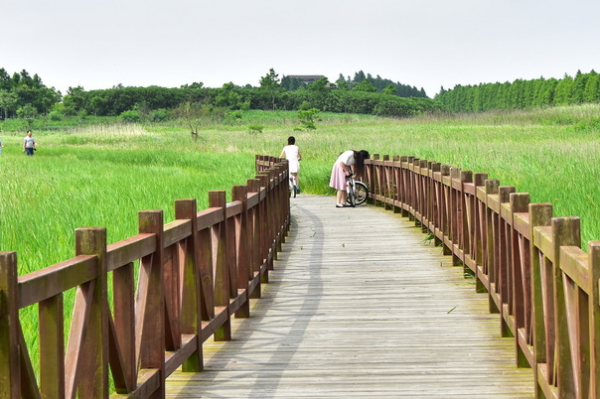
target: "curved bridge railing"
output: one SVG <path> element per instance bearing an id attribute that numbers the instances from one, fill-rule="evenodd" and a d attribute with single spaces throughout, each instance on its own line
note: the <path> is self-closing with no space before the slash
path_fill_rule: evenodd
<path id="1" fill-rule="evenodd" d="M 182 365 L 185 371 L 197 372 L 203 369 L 202 343 L 212 336 L 217 340 L 231 340 L 230 317 L 249 317 L 249 298 L 260 298 L 261 284 L 268 282 L 268 274 L 290 224 L 287 163 L 275 158 L 256 156 L 257 176 L 245 185 L 232 187 L 232 202 L 226 203 L 226 191 L 209 192 L 209 209 L 198 211 L 195 198 L 175 201 L 176 220 L 163 225 L 163 210 L 139 211 L 139 234 L 107 246 L 105 228 L 80 228 L 76 230 L 76 253 L 74 258 L 22 276 L 17 273 L 17 253 L 0 251 L 0 398 L 141 398 L 165 398 L 165 378 Z M 38 306 L 39 340 L 39 366 L 30 358 L 18 311 L 29 306 Z M 65 309 L 64 292 L 76 289 L 73 309 Z M 65 312 L 72 310 L 72 316 L 65 332 Z M 111 385 L 117 393 L 109 392 Z"/>
<path id="2" fill-rule="evenodd" d="M 500 313 L 502 335 L 515 337 L 516 365 L 533 368 L 536 387 L 536 397 L 557 398 L 600 398 L 600 312 L 599 292 L 600 276 L 600 241 L 589 241 L 587 253 L 580 248 L 580 221 L 578 217 L 552 217 L 552 205 L 547 203 L 530 203 L 528 193 L 518 193 L 513 186 L 504 186 L 484 173 L 474 173 L 438 163 L 405 156 L 375 156 L 367 162 L 366 177 L 374 201 L 411 219 L 434 237 L 436 244 L 443 246 L 444 253 L 453 257 L 454 264 L 463 266 L 467 272 L 476 277 L 476 289 L 489 295 L 490 311 Z"/>

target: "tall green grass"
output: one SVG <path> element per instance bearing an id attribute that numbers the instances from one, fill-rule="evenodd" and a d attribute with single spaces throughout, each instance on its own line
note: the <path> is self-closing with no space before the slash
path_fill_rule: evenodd
<path id="1" fill-rule="evenodd" d="M 581 106 L 539 110 L 469 115 L 425 115 L 403 120 L 323 113 L 315 131 L 299 131 L 295 112 L 243 112 L 241 120 L 225 119 L 222 124 L 198 124 L 198 138 L 193 137 L 185 120 L 149 125 L 118 125 L 111 119 L 95 118 L 96 124 L 72 123 L 33 130 L 40 149 L 33 158 L 22 154 L 22 140 L 26 130 L 19 130 L 15 121 L 0 123 L 0 137 L 5 147 L 0 155 L 0 250 L 17 251 L 20 275 L 71 258 L 74 254 L 74 229 L 84 226 L 107 226 L 109 244 L 137 234 L 137 212 L 144 209 L 164 209 L 166 223 L 174 219 L 174 200 L 181 198 L 197 198 L 200 210 L 207 206 L 207 193 L 211 190 L 226 190 L 229 194 L 233 185 L 243 184 L 254 175 L 254 154 L 278 156 L 290 135 L 294 135 L 303 155 L 299 177 L 303 194 L 334 194 L 328 186 L 331 167 L 340 152 L 349 149 L 366 149 L 372 154 L 407 155 L 451 165 L 475 172 L 484 172 L 504 185 L 515 186 L 518 192 L 529 192 L 532 202 L 551 202 L 556 216 L 580 216 L 582 221 L 582 242 L 600 238 L 599 186 L 600 130 L 600 106 Z M 34 316 L 30 315 L 24 324 L 35 357 L 36 327 Z M 263 134 L 250 133 L 249 125 L 263 125 Z"/>

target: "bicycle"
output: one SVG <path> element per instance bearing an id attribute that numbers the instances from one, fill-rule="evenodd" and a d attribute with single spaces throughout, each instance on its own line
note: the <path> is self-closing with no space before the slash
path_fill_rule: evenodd
<path id="1" fill-rule="evenodd" d="M 348 176 L 347 181 L 346 187 L 347 193 L 347 203 L 352 207 L 363 204 L 368 198 L 368 189 L 366 184 L 360 181 L 356 181 L 353 174 Z"/>
<path id="2" fill-rule="evenodd" d="M 289 174 L 289 182 L 290 196 L 293 196 L 295 199 L 298 191 L 298 188 L 296 184 L 296 181 L 293 175 L 291 174 Z"/>

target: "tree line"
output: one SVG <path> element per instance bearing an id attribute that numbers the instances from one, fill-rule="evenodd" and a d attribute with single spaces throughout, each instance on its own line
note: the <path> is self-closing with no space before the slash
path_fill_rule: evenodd
<path id="1" fill-rule="evenodd" d="M 518 79 L 512 82 L 498 83 L 486 83 L 465 86 L 457 85 L 452 90 L 446 90 L 442 87 L 440 91 L 434 98 L 450 111 L 459 112 L 481 112 L 491 110 L 529 109 L 539 107 L 551 106 L 574 105 L 585 103 L 600 103 L 600 76 L 593 70 L 588 73 L 577 72 L 574 78 L 567 74 L 561 79 L 552 78 L 548 79 L 543 78 L 528 80 Z"/>
<path id="2" fill-rule="evenodd" d="M 241 87 L 228 82 L 220 88 L 209 88 L 198 82 L 174 88 L 156 86 L 142 87 L 126 87 L 119 85 L 104 90 L 86 90 L 80 86 L 69 88 L 64 96 L 53 88 L 46 88 L 37 74 L 31 79 L 25 70 L 10 77 L 3 68 L 0 72 L 0 118 L 19 116 L 31 117 L 35 114 L 50 114 L 51 118 L 69 115 L 124 116 L 135 121 L 142 115 L 153 120 L 165 119 L 175 111 L 181 114 L 193 109 L 201 108 L 210 110 L 216 108 L 227 111 L 258 109 L 263 110 L 305 110 L 315 108 L 325 112 L 371 114 L 383 116 L 403 117 L 440 109 L 439 104 L 426 96 L 424 91 L 413 88 L 414 96 L 406 97 L 399 95 L 399 87 L 406 91 L 406 87 L 378 77 L 372 82 L 369 75 L 359 72 L 351 82 L 339 79 L 337 83 L 330 83 L 326 77 L 296 90 L 286 89 L 283 79 L 272 69 L 264 76 L 260 78 L 258 87 L 247 86 Z M 26 116 L 22 111 L 26 107 L 33 108 Z M 382 86 L 388 84 L 383 89 L 377 88 Z M 364 76 L 363 81 L 356 81 Z"/>
<path id="3" fill-rule="evenodd" d="M 46 87 L 43 83 L 41 78 L 35 73 L 33 77 L 25 70 L 10 75 L 4 68 L 0 68 L 0 119 L 12 118 L 16 116 L 27 118 L 34 117 L 40 114 L 47 114 L 61 99 L 61 93 L 55 89 Z"/>
<path id="4" fill-rule="evenodd" d="M 399 82 L 394 82 L 389 79 L 381 78 L 378 74 L 375 78 L 369 73 L 366 74 L 361 70 L 354 74 L 353 79 L 349 76 L 346 78 L 341 72 L 335 83 L 335 87 L 340 89 L 351 90 L 355 89 L 362 91 L 376 92 L 396 95 L 400 97 L 418 97 L 427 98 L 424 88 L 418 89 L 414 86 L 406 85 Z M 307 89 L 308 85 L 304 84 L 301 79 L 283 75 L 281 82 L 281 86 L 288 91 L 302 90 Z"/>

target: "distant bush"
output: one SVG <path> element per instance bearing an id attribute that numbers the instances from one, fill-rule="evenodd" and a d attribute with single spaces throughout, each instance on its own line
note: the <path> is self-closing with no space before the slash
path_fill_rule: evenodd
<path id="1" fill-rule="evenodd" d="M 138 111 L 130 110 L 122 112 L 119 116 L 119 118 L 122 122 L 129 123 L 138 123 L 141 121 L 141 117 Z"/>
<path id="2" fill-rule="evenodd" d="M 59 121 L 63 120 L 64 116 L 63 114 L 57 111 L 53 111 L 48 114 L 50 121 Z"/>
<path id="3" fill-rule="evenodd" d="M 169 115 L 167 110 L 163 109 L 158 109 L 153 111 L 152 110 L 149 114 L 148 119 L 150 122 L 161 122 L 166 120 L 169 119 Z"/>
<path id="4" fill-rule="evenodd" d="M 252 134 L 258 134 L 263 132 L 264 126 L 260 125 L 250 125 L 249 127 L 248 125 L 249 133 Z"/>

